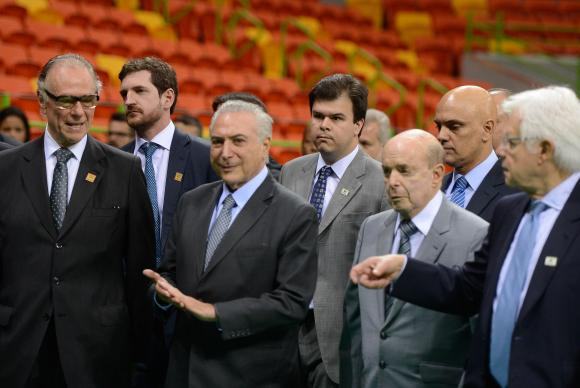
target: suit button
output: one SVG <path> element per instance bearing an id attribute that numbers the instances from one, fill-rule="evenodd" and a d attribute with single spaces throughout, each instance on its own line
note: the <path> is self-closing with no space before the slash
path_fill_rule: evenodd
<path id="1" fill-rule="evenodd" d="M 384 340 L 385 339 L 389 336 L 387 335 L 386 331 L 381 331 L 380 334 L 380 338 Z"/>
<path id="2" fill-rule="evenodd" d="M 381 369 L 385 369 L 387 365 L 387 364 L 384 360 L 380 360 L 379 365 L 379 366 Z"/>
<path id="3" fill-rule="evenodd" d="M 56 242 L 55 246 L 57 249 L 61 249 L 63 246 L 61 242 Z"/>
<path id="4" fill-rule="evenodd" d="M 55 276 L 54 275 L 53 280 L 54 284 L 58 286 L 59 284 L 60 286 L 60 281 L 59 277 Z"/>

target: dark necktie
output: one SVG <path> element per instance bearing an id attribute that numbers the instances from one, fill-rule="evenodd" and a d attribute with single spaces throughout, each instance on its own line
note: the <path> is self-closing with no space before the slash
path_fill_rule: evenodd
<path id="1" fill-rule="evenodd" d="M 155 172 L 152 159 L 154 152 L 160 147 L 157 143 L 148 142 L 150 143 L 145 143 L 139 148 L 139 152 L 145 155 L 145 170 L 144 172 L 146 180 L 147 189 L 153 211 L 154 221 L 155 243 L 155 257 L 156 267 L 159 267 L 161 259 L 161 235 L 160 215 L 157 196 L 157 188 L 155 176 Z"/>
<path id="2" fill-rule="evenodd" d="M 465 177 L 461 175 L 458 175 L 451 193 L 450 201 L 462 208 L 465 208 L 465 190 L 469 185 Z"/>
<path id="3" fill-rule="evenodd" d="M 73 153 L 66 148 L 59 148 L 54 154 L 57 160 L 54 170 L 50 196 L 50 205 L 54 224 L 57 230 L 60 230 L 66 213 L 66 209 L 68 201 L 68 175 L 67 162 L 73 157 Z"/>
<path id="4" fill-rule="evenodd" d="M 408 220 L 404 220 L 399 224 L 400 236 L 399 247 L 397 253 L 407 255 L 407 257 L 411 257 L 411 244 L 410 240 L 411 236 L 415 234 L 419 230 L 416 226 L 412 221 Z M 385 318 L 387 317 L 388 313 L 392 306 L 393 302 L 393 298 L 386 294 L 385 295 Z"/>
<path id="5" fill-rule="evenodd" d="M 317 212 L 319 222 L 322 216 L 327 182 L 328 177 L 332 174 L 333 170 L 330 166 L 323 166 L 319 172 L 318 178 L 313 188 L 312 194 L 310 199 L 310 203 L 314 206 Z"/>
<path id="6" fill-rule="evenodd" d="M 204 266 L 204 271 L 206 270 L 216 249 L 229 227 L 232 216 L 232 208 L 236 206 L 236 203 L 231 193 L 224 199 L 222 208 L 209 233 Z"/>
<path id="7" fill-rule="evenodd" d="M 490 371 L 501 387 L 508 387 L 509 364 L 512 336 L 519 312 L 520 297 L 526 282 L 529 265 L 535 244 L 536 237 L 539 225 L 539 214 L 546 209 L 547 205 L 539 201 L 533 201 L 528 212 L 530 216 L 522 227 L 513 250 L 513 255 L 505 274 L 501 291 L 496 297 L 497 301 L 496 308 L 493 313 L 490 352 Z"/>

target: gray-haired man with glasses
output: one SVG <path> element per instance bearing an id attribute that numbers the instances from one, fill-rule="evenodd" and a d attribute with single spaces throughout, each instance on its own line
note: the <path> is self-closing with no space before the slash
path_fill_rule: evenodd
<path id="1" fill-rule="evenodd" d="M 146 283 L 141 274 L 142 269 L 151 267 L 154 254 L 153 225 L 151 209 L 139 160 L 133 156 L 96 141 L 88 134 L 99 97 L 101 84 L 91 64 L 80 55 L 66 54 L 51 59 L 39 73 L 38 96 L 41 114 L 47 121 L 46 132 L 38 139 L 1 154 L 0 161 L 0 256 L 0 387 L 127 387 L 130 383 L 132 370 L 142 352 L 138 347 L 144 343 L 150 327 Z"/>

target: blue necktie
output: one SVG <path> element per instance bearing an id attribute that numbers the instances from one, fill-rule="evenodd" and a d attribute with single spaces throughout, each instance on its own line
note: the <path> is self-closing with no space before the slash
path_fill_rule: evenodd
<path id="1" fill-rule="evenodd" d="M 160 222 L 160 215 L 157 196 L 157 189 L 155 176 L 155 172 L 152 159 L 154 153 L 160 146 L 155 143 L 149 142 L 142 145 L 139 150 L 141 153 L 145 155 L 145 174 L 147 189 L 153 211 L 155 235 L 155 259 L 156 267 L 159 267 L 161 259 L 161 236 L 160 231 L 161 227 Z"/>
<path id="2" fill-rule="evenodd" d="M 455 182 L 454 187 L 451 193 L 450 201 L 462 208 L 465 208 L 465 190 L 469 185 L 465 177 L 459 174 Z"/>
<path id="3" fill-rule="evenodd" d="M 59 148 L 54 154 L 57 160 L 54 170 L 50 196 L 50 205 L 54 224 L 57 230 L 60 230 L 65 216 L 68 199 L 68 170 L 66 165 L 69 159 L 73 157 L 73 153 L 68 148 Z"/>
<path id="4" fill-rule="evenodd" d="M 236 203 L 231 193 L 224 199 L 222 208 L 209 233 L 208 241 L 204 266 L 204 271 L 206 270 L 213 255 L 217 247 L 228 229 L 231 222 L 232 214 L 232 208 L 236 206 Z"/>
<path id="5" fill-rule="evenodd" d="M 497 298 L 496 308 L 493 314 L 492 319 L 490 354 L 490 371 L 502 388 L 508 387 L 509 365 L 512 336 L 519 312 L 520 297 L 526 282 L 529 264 L 535 244 L 536 237 L 539 225 L 539 214 L 548 207 L 544 203 L 537 201 L 532 202 L 528 211 L 529 217 L 523 225 L 513 250 L 513 255 L 505 274 L 502 288 Z"/>
<path id="6" fill-rule="evenodd" d="M 319 222 L 322 216 L 325 194 L 327 182 L 328 177 L 333 173 L 331 166 L 323 166 L 319 172 L 318 178 L 313 188 L 312 194 L 310 199 L 310 203 L 314 206 L 317 212 L 317 215 Z"/>

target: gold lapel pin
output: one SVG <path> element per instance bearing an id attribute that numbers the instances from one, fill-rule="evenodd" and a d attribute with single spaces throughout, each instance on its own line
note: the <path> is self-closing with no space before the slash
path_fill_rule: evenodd
<path id="1" fill-rule="evenodd" d="M 179 172 L 176 172 L 174 178 L 175 181 L 180 182 L 181 182 L 183 177 L 183 173 Z"/>
<path id="2" fill-rule="evenodd" d="M 558 258 L 554 256 L 546 256 L 544 261 L 544 265 L 550 267 L 555 267 L 557 266 Z"/>
<path id="3" fill-rule="evenodd" d="M 348 189 L 342 188 L 341 190 L 341 194 L 345 196 L 348 196 L 350 191 Z"/>
<path id="4" fill-rule="evenodd" d="M 96 179 L 96 175 L 92 173 L 87 173 L 86 177 L 85 178 L 86 181 L 90 183 L 94 183 L 95 179 Z"/>

